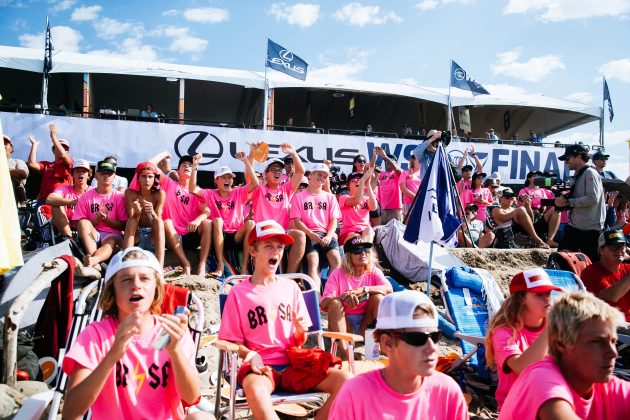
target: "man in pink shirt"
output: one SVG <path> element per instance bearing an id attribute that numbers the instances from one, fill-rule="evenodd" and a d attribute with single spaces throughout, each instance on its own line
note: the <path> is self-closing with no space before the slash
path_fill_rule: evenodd
<path id="1" fill-rule="evenodd" d="M 430 298 L 418 291 L 406 290 L 389 294 L 382 299 L 379 307 L 374 339 L 380 346 L 381 351 L 387 355 L 389 360 L 385 368 L 368 372 L 347 381 L 335 399 L 330 412 L 329 420 L 352 420 L 382 418 L 401 420 L 424 419 L 428 418 L 449 420 L 468 419 L 468 408 L 461 390 L 456 382 L 448 376 L 435 370 L 438 358 L 437 343 L 441 336 L 438 326 L 438 312 Z"/>
<path id="2" fill-rule="evenodd" d="M 166 244 L 176 255 L 182 264 L 185 274 L 191 274 L 191 265 L 183 250 L 199 250 L 199 259 L 197 269 L 198 276 L 206 276 L 206 262 L 210 251 L 212 236 L 212 224 L 209 218 L 211 212 L 208 206 L 188 190 L 193 164 L 193 156 L 185 155 L 180 158 L 177 169 L 178 181 L 174 181 L 166 173 L 160 177 L 160 186 L 165 192 L 165 199 L 163 216 Z M 171 157 L 168 152 L 163 152 L 148 160 L 160 168 L 165 167 L 160 162 Z"/>
<path id="3" fill-rule="evenodd" d="M 402 171 L 398 165 L 395 156 L 386 154 L 382 148 L 375 147 L 379 155 L 385 163 L 386 167 L 386 171 L 379 174 L 379 181 L 380 185 L 378 191 L 378 200 L 381 206 L 381 224 L 386 224 L 392 219 L 396 219 L 402 222 L 402 210 L 403 206 L 399 182 Z"/>
<path id="4" fill-rule="evenodd" d="M 85 266 L 95 266 L 107 260 L 112 254 L 120 248 L 123 239 L 122 232 L 125 226 L 127 218 L 124 194 L 112 188 L 112 182 L 114 178 L 116 167 L 113 163 L 106 161 L 98 161 L 96 168 L 97 187 L 84 193 L 78 200 L 71 220 L 76 222 L 78 233 L 86 252 L 83 262 Z"/>
<path id="5" fill-rule="evenodd" d="M 308 268 L 308 274 L 316 283 L 319 291 L 321 280 L 319 276 L 319 269 L 320 253 L 326 256 L 329 264 L 329 271 L 336 269 L 341 263 L 336 233 L 337 223 L 341 217 L 341 213 L 338 202 L 333 194 L 322 189 L 329 181 L 330 172 L 329 168 L 325 163 L 315 164 L 309 176 L 309 185 L 306 190 L 296 194 L 291 202 L 290 215 L 297 229 L 301 230 L 306 236 L 306 243 L 305 250 Z"/>
<path id="6" fill-rule="evenodd" d="M 72 171 L 73 185 L 65 184 L 58 187 L 47 197 L 46 204 L 50 205 L 52 209 L 52 222 L 54 226 L 63 236 L 72 237 L 71 227 L 76 227 L 72 220 L 75 206 L 80 196 L 84 193 L 92 188 L 88 186 L 88 179 L 93 175 L 88 161 L 81 159 L 76 159 Z"/>
<path id="7" fill-rule="evenodd" d="M 499 419 L 540 420 L 555 419 L 630 419 L 630 383 L 614 376 L 613 371 L 616 357 L 617 327 L 624 324 L 624 316 L 617 310 L 591 294 L 579 292 L 562 296 L 551 309 L 548 319 L 549 356 L 531 365 L 521 373 L 511 388 L 500 412 Z"/>
<path id="8" fill-rule="evenodd" d="M 292 158 L 295 171 L 288 182 L 281 184 L 283 170 L 285 165 L 281 159 L 273 159 L 268 162 L 264 174 L 264 181 L 252 193 L 253 217 L 255 222 L 266 220 L 275 220 L 284 228 L 294 241 L 289 251 L 286 272 L 294 273 L 299 271 L 299 265 L 304 254 L 306 238 L 303 232 L 289 227 L 289 211 L 291 200 L 296 191 L 305 172 L 301 159 L 291 144 L 285 143 L 280 145 L 281 151 Z M 257 145 L 252 143 L 249 158 L 253 163 L 253 151 Z"/>
<path id="9" fill-rule="evenodd" d="M 224 266 L 224 245 L 227 241 L 228 247 L 233 248 L 240 244 L 243 250 L 243 256 L 240 274 L 248 274 L 249 254 L 249 246 L 245 240 L 255 223 L 250 219 L 245 219 L 243 208 L 249 199 L 251 193 L 259 184 L 253 168 L 244 152 L 239 152 L 234 156 L 243 162 L 245 167 L 246 179 L 250 180 L 249 184 L 235 188 L 233 186 L 235 175 L 228 166 L 221 166 L 214 172 L 214 178 L 217 189 L 202 189 L 197 186 L 197 172 L 202 156 L 197 153 L 193 158 L 193 168 L 189 183 L 189 190 L 199 197 L 210 207 L 213 227 L 213 237 L 218 269 L 211 275 L 222 278 Z"/>

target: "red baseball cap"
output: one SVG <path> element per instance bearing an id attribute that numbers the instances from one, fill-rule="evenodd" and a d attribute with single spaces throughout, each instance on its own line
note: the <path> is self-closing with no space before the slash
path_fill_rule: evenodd
<path id="1" fill-rule="evenodd" d="M 281 240 L 286 245 L 292 245 L 294 241 L 290 235 L 286 234 L 284 228 L 274 220 L 265 220 L 257 223 L 248 236 L 248 242 L 250 246 L 255 242 L 261 240 L 268 240 L 274 238 Z"/>
<path id="2" fill-rule="evenodd" d="M 148 162 L 143 162 L 137 165 L 135 172 L 136 174 L 140 174 L 145 171 L 148 171 L 156 175 L 159 173 L 157 168 L 152 162 L 146 161 Z"/>
<path id="3" fill-rule="evenodd" d="M 541 268 L 534 268 L 516 274 L 511 280 L 509 289 L 511 295 L 519 291 L 523 291 L 533 293 L 541 293 L 553 291 L 565 291 L 561 287 L 555 286 L 552 282 L 548 274 Z"/>

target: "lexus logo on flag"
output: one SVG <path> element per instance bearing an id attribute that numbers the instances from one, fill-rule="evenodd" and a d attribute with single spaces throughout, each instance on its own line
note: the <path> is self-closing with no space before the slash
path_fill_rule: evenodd
<path id="1" fill-rule="evenodd" d="M 267 66 L 277 71 L 283 72 L 288 75 L 301 80 L 305 80 L 306 78 L 308 64 L 303 60 L 292 52 L 268 39 Z"/>

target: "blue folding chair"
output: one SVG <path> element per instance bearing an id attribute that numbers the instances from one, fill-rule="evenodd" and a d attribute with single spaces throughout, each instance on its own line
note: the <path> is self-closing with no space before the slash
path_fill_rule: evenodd
<path id="1" fill-rule="evenodd" d="M 220 418 L 226 415 L 230 419 L 234 419 L 236 410 L 249 408 L 247 402 L 236 402 L 236 393 L 243 394 L 243 390 L 237 384 L 238 360 L 238 345 L 224 340 L 217 340 L 214 344 L 219 350 L 219 370 L 215 408 L 215 417 Z M 276 276 L 303 281 L 307 290 L 303 291 L 303 296 L 312 324 L 306 335 L 315 335 L 317 339 L 317 346 L 324 351 L 324 336 L 332 339 L 331 354 L 335 354 L 339 340 L 347 342 L 348 348 L 350 370 L 354 373 L 354 344 L 363 340 L 362 336 L 345 333 L 323 331 L 322 323 L 319 305 L 319 291 L 315 290 L 313 280 L 305 274 L 297 273 L 293 274 L 282 274 Z M 281 391 L 273 393 L 271 398 L 274 405 L 281 404 L 311 402 L 321 401 L 325 393 L 319 392 L 311 392 L 299 394 Z M 250 275 L 237 275 L 227 278 L 221 285 L 219 294 L 220 310 L 222 314 L 230 287 L 242 281 L 249 279 Z M 222 384 L 224 379 L 228 381 L 229 389 L 228 407 L 221 408 L 221 394 Z"/>

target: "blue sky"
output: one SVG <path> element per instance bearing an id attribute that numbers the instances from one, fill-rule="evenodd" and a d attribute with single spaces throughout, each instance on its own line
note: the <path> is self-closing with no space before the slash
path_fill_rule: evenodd
<path id="1" fill-rule="evenodd" d="M 203 0 L 195 1 L 160 1 L 0 0 L 0 45 L 42 48 L 45 17 L 49 15 L 56 50 L 127 56 L 133 58 L 198 65 L 263 71 L 267 36 L 299 55 L 309 63 L 309 74 L 379 82 L 402 82 L 446 89 L 449 75 L 449 59 L 454 59 L 493 94 L 534 93 L 601 106 L 601 76 L 607 76 L 616 116 L 611 124 L 606 115 L 606 147 L 611 156 L 608 166 L 624 179 L 628 174 L 628 147 L 625 140 L 630 139 L 630 47 L 630 0 L 484 0 L 308 1 L 300 2 Z M 599 135 L 596 122 L 553 136 L 553 140 L 596 142 Z"/>

